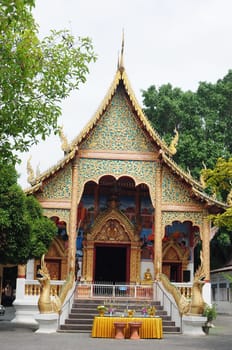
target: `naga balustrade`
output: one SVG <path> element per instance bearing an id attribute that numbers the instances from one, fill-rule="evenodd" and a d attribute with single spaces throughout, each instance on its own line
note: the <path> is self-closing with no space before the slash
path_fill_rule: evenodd
<path id="1" fill-rule="evenodd" d="M 95 282 L 94 283 L 88 282 L 83 282 L 77 284 L 76 298 L 103 298 L 107 297 L 112 298 L 119 298 L 144 299 L 153 300 L 154 296 L 154 289 L 153 284 L 148 285 L 146 284 L 114 284 L 110 282 L 101 282 L 103 283 Z M 28 297 L 39 296 L 40 294 L 40 283 L 36 280 L 25 280 L 24 289 L 24 295 Z M 188 283 L 173 283 L 180 291 L 186 298 L 191 299 L 192 293 L 192 284 Z M 61 288 L 65 281 L 55 280 L 51 280 L 51 296 L 59 295 Z"/>

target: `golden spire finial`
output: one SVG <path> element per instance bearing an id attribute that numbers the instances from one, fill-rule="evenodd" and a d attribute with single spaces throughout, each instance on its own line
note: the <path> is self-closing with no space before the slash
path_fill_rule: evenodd
<path id="1" fill-rule="evenodd" d="M 40 168 L 40 164 L 39 162 L 36 168 L 36 177 L 39 177 L 41 175 Z"/>
<path id="2" fill-rule="evenodd" d="M 206 187 L 205 174 L 205 170 L 207 170 L 207 168 L 203 160 L 202 162 L 203 168 L 200 173 L 200 182 L 204 190 Z"/>
<path id="3" fill-rule="evenodd" d="M 124 56 L 123 58 L 124 54 L 124 28 L 122 34 L 122 38 L 121 53 L 119 63 L 119 70 L 122 71 L 124 70 L 124 61 L 123 63 L 124 59 L 123 60 Z"/>
<path id="4" fill-rule="evenodd" d="M 64 134 L 63 130 L 63 126 L 60 126 L 59 129 L 59 135 L 61 142 L 61 147 L 64 152 L 64 154 L 68 154 L 70 150 L 70 147 L 67 140 L 66 136 Z"/>
<path id="5" fill-rule="evenodd" d="M 175 134 L 175 135 L 172 140 L 170 144 L 169 149 L 172 155 L 176 154 L 177 150 L 176 149 L 177 143 L 178 145 L 179 134 L 177 129 L 176 126 L 174 130 Z"/>
<path id="6" fill-rule="evenodd" d="M 35 176 L 34 171 L 31 165 L 31 160 L 32 156 L 30 155 L 28 160 L 27 163 L 27 172 L 28 176 L 27 179 L 28 183 L 32 185 L 32 187 L 35 183 Z"/>

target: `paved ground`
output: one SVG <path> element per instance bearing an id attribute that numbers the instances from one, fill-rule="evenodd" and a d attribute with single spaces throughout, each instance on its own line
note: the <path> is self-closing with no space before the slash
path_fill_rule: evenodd
<path id="1" fill-rule="evenodd" d="M 16 327 L 10 322 L 14 314 L 14 309 L 11 307 L 7 309 L 4 317 L 0 316 L 0 350 L 55 350 L 59 349 L 70 350 L 141 350 L 177 350 L 232 350 L 232 316 L 225 316 L 219 315 L 214 323 L 215 327 L 210 329 L 210 333 L 208 336 L 194 337 L 179 335 L 164 335 L 164 339 L 142 340 L 137 341 L 127 340 L 101 339 L 91 338 L 89 334 L 58 333 L 47 335 L 35 334 L 32 330 Z"/>

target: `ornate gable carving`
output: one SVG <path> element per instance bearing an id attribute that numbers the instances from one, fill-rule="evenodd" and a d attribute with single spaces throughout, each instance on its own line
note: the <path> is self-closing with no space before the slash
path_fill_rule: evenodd
<path id="1" fill-rule="evenodd" d="M 135 232 L 135 228 L 124 214 L 120 210 L 113 208 L 107 210 L 102 213 L 96 218 L 95 223 L 91 230 L 90 234 L 87 235 L 87 240 L 97 241 L 124 242 L 135 242 L 139 241 L 139 236 Z"/>
<path id="2" fill-rule="evenodd" d="M 172 240 L 171 240 L 164 243 L 163 244 L 163 261 L 180 261 L 184 262 L 184 261 L 188 260 L 190 252 L 188 247 L 187 247 L 184 249 L 176 242 Z"/>
<path id="3" fill-rule="evenodd" d="M 100 232 L 97 232 L 95 236 L 95 240 L 106 241 L 128 241 L 130 240 L 127 232 L 126 232 L 124 227 L 115 219 L 109 219 L 108 221 L 104 223 L 104 224 L 101 228 Z"/>
<path id="4" fill-rule="evenodd" d="M 106 150 L 123 151 L 150 151 L 150 152 L 154 151 L 154 147 L 150 142 L 141 128 L 138 122 L 130 105 L 125 97 L 125 91 L 120 86 L 117 90 L 105 112 L 101 119 L 84 142 L 80 145 L 80 149 Z"/>

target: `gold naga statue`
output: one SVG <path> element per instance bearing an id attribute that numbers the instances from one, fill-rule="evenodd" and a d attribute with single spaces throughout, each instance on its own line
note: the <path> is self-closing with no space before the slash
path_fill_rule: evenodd
<path id="1" fill-rule="evenodd" d="M 204 284 L 204 280 L 206 276 L 204 270 L 203 266 L 202 253 L 201 256 L 201 264 L 198 268 L 195 273 L 194 278 L 192 289 L 192 296 L 190 301 L 185 297 L 175 285 L 170 282 L 166 275 L 162 274 L 159 275 L 159 278 L 162 283 L 164 287 L 173 297 L 175 301 L 181 315 L 202 315 L 205 307 L 205 303 L 202 294 L 202 288 Z"/>
<path id="2" fill-rule="evenodd" d="M 41 314 L 52 313 L 60 313 L 63 304 L 69 290 L 72 288 L 74 280 L 74 272 L 70 272 L 69 276 L 67 277 L 66 281 L 62 287 L 60 295 L 58 296 L 51 297 L 50 275 L 45 262 L 44 259 L 44 254 L 41 259 L 41 267 L 37 272 L 37 280 L 39 281 L 40 285 L 40 294 L 38 302 L 38 307 Z"/>

